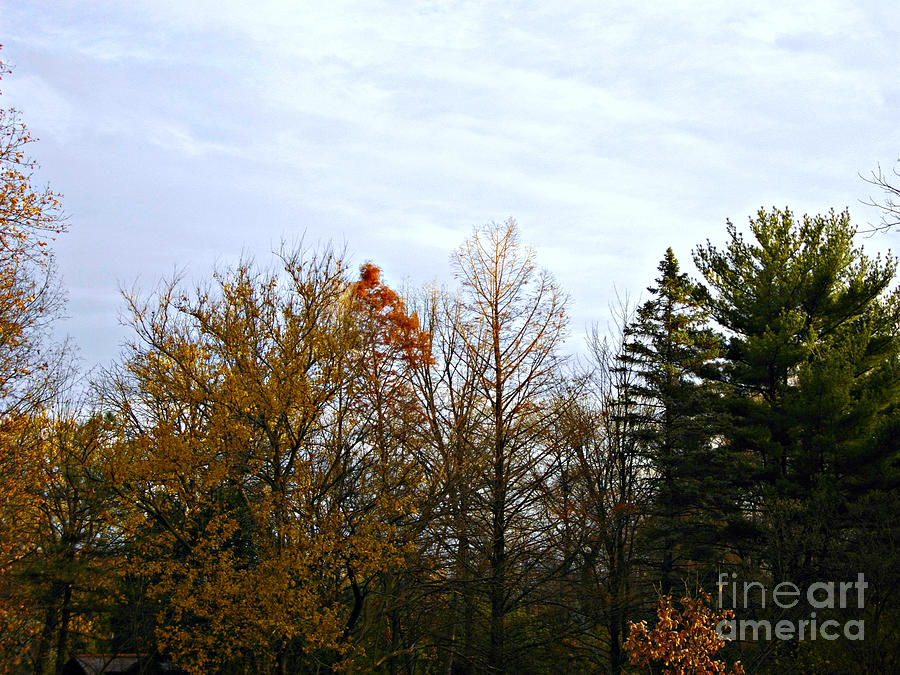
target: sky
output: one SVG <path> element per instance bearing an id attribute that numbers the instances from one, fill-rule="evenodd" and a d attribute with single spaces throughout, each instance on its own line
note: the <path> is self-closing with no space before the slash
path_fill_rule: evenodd
<path id="1" fill-rule="evenodd" d="M 266 265 L 281 242 L 344 246 L 354 266 L 371 259 L 394 287 L 455 286 L 449 257 L 476 226 L 515 218 L 525 242 L 570 296 L 570 351 L 582 350 L 584 335 L 596 324 L 604 331 L 617 297 L 643 297 L 668 246 L 691 272 L 691 251 L 707 239 L 723 245 L 726 219 L 742 225 L 761 207 L 788 207 L 800 214 L 847 208 L 860 226 L 879 221 L 878 211 L 860 202 L 879 193 L 860 178 L 877 167 L 892 168 L 900 155 L 900 9 L 895 0 L 784 2 L 467 1 L 201 0 L 60 1 L 0 0 L 0 57 L 15 69 L 0 85 L 0 106 L 15 107 L 40 141 L 30 148 L 41 167 L 38 178 L 62 194 L 70 229 L 53 244 L 68 297 L 68 317 L 56 330 L 73 337 L 85 369 L 113 361 L 132 332 L 123 322 L 122 288 L 146 293 L 179 270 L 190 282 L 208 279 L 212 271 L 249 256 Z M 883 234 L 863 242 L 867 251 L 886 250 L 900 234 Z"/>

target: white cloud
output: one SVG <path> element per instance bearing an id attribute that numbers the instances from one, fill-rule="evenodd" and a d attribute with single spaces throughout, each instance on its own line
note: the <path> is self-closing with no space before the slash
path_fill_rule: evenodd
<path id="1" fill-rule="evenodd" d="M 895 73 L 899 42 L 891 3 L 823 2 L 810 9 L 778 2 L 622 2 L 514 3 L 486 0 L 253 2 L 194 0 L 37 4 L 0 0 L 0 29 L 11 36 L 2 54 L 19 65 L 3 94 L 48 141 L 47 156 L 70 210 L 97 220 L 72 223 L 72 249 L 101 267 L 111 257 L 122 274 L 162 275 L 170 270 L 162 261 L 210 260 L 211 240 L 226 259 L 248 246 L 261 256 L 287 232 L 347 241 L 357 256 L 371 258 L 394 274 L 430 278 L 473 225 L 514 215 L 575 297 L 576 323 L 604 314 L 614 284 L 637 293 L 649 283 L 661 252 L 671 243 L 686 264 L 692 244 L 719 234 L 726 216 L 740 223 L 761 204 L 795 204 L 799 210 L 851 205 L 868 192 L 855 173 L 895 158 L 900 144 L 896 118 L 900 89 Z"/>

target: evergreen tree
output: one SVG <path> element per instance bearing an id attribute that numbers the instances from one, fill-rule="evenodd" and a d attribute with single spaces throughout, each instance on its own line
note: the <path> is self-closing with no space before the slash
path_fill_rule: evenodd
<path id="1" fill-rule="evenodd" d="M 854 578 L 858 573 L 875 582 L 860 615 L 867 619 L 866 645 L 882 644 L 893 639 L 878 618 L 897 589 L 882 573 L 896 565 L 896 551 L 888 564 L 859 554 L 872 532 L 889 532 L 900 512 L 882 497 L 898 487 L 898 406 L 900 385 L 897 295 L 888 292 L 896 271 L 895 259 L 868 258 L 853 242 L 856 231 L 846 212 L 796 218 L 789 210 L 760 211 L 749 223 L 751 238 L 745 239 L 729 221 L 727 229 L 729 241 L 723 250 L 708 243 L 695 251 L 695 261 L 711 290 L 710 312 L 728 336 L 723 370 L 730 416 L 727 440 L 734 454 L 752 460 L 741 502 L 754 536 L 737 548 L 746 573 L 773 583 L 788 580 L 804 588 L 817 579 Z M 888 672 L 885 651 L 861 654 L 859 645 L 841 640 L 841 645 L 787 643 L 773 665 L 779 672 L 797 672 L 798 663 L 809 661 L 814 672 L 846 662 L 847 673 L 865 661 L 872 667 L 866 672 Z M 821 618 L 849 619 L 845 609 L 844 614 Z"/>
<path id="2" fill-rule="evenodd" d="M 625 347 L 619 359 L 620 367 L 633 369 L 638 378 L 634 393 L 646 403 L 637 409 L 642 418 L 636 424 L 652 473 L 652 499 L 651 516 L 645 530 L 651 565 L 656 570 L 663 595 L 671 593 L 676 580 L 709 560 L 727 509 L 728 492 L 719 481 L 728 477 L 727 465 L 716 440 L 723 424 L 717 385 L 717 360 L 720 354 L 720 340 L 708 326 L 708 313 L 704 306 L 701 289 L 679 270 L 679 265 L 670 247 L 660 263 L 656 286 L 648 289 L 653 296 L 638 309 L 635 320 L 627 329 Z"/>
<path id="3" fill-rule="evenodd" d="M 782 497 L 802 497 L 825 476 L 844 479 L 841 490 L 853 492 L 881 479 L 880 462 L 894 451 L 884 443 L 872 441 L 898 401 L 896 314 L 884 294 L 897 269 L 894 260 L 870 259 L 852 245 L 855 232 L 847 212 L 807 217 L 798 222 L 789 210 L 760 211 L 749 227 L 757 242 L 747 243 L 732 223 L 728 223 L 729 244 L 723 252 L 708 243 L 696 251 L 695 262 L 715 294 L 710 306 L 715 320 L 728 332 L 727 377 L 733 395 L 731 403 L 738 420 L 732 439 L 741 449 L 752 453 L 759 461 L 759 477 Z"/>
<path id="4" fill-rule="evenodd" d="M 753 459 L 754 469 L 744 497 L 749 516 L 762 536 L 762 557 L 773 576 L 802 584 L 828 574 L 835 564 L 835 542 L 851 536 L 848 509 L 873 489 L 889 489 L 897 485 L 897 404 L 900 399 L 896 298 L 886 294 L 897 268 L 894 259 L 869 258 L 853 244 L 855 230 L 846 211 L 796 219 L 789 210 L 761 211 L 749 222 L 754 241 L 748 241 L 728 222 L 729 243 L 723 251 L 709 244 L 695 251 L 695 261 L 714 293 L 710 305 L 713 317 L 728 332 L 725 378 L 729 386 L 728 403 L 733 420 L 727 437 L 734 450 Z"/>

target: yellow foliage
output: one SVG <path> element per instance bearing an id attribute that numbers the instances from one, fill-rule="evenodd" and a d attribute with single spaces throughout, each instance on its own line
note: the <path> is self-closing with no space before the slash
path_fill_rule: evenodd
<path id="1" fill-rule="evenodd" d="M 20 663 L 26 658 L 45 669 L 57 651 L 64 657 L 70 634 L 91 635 L 100 627 L 95 617 L 110 605 L 117 570 L 118 528 L 114 525 L 119 518 L 111 495 L 94 474 L 106 445 L 107 426 L 97 416 L 81 420 L 72 414 L 56 413 L 17 418 L 16 435 L 11 438 L 12 425 L 7 424 L 0 448 L 15 451 L 7 455 L 16 466 L 3 465 L 4 488 L 0 512 L 4 523 L 3 558 L 0 570 L 0 651 L 6 663 Z"/>
<path id="2" fill-rule="evenodd" d="M 120 439 L 109 461 L 109 477 L 138 510 L 129 527 L 145 544 L 134 569 L 151 580 L 153 593 L 164 602 L 158 632 L 160 643 L 188 672 L 208 672 L 211 665 L 236 664 L 255 673 L 325 654 L 332 661 L 357 655 L 352 632 L 369 584 L 378 574 L 399 565 L 412 546 L 402 535 L 401 524 L 412 515 L 420 476 L 403 440 L 417 424 L 412 393 L 403 375 L 428 341 L 411 335 L 418 328 L 407 319 L 397 331 L 372 317 L 373 303 L 348 280 L 339 257 L 327 252 L 310 258 L 297 254 L 283 256 L 284 273 L 262 273 L 245 266 L 214 276 L 215 285 L 188 295 L 170 284 L 149 305 L 130 300 L 137 341 L 106 395 L 121 422 Z"/>
<path id="3" fill-rule="evenodd" d="M 37 191 L 31 184 L 37 164 L 25 155 L 24 148 L 35 140 L 14 109 L 0 109 L 0 399 L 3 403 L 1 414 L 34 397 L 34 391 L 23 390 L 19 383 L 24 380 L 35 380 L 33 376 L 49 366 L 38 353 L 35 335 L 58 307 L 60 300 L 52 281 L 52 252 L 48 246 L 53 237 L 65 229 L 58 195 L 46 189 Z M 0 78 L 10 70 L 0 60 Z"/>

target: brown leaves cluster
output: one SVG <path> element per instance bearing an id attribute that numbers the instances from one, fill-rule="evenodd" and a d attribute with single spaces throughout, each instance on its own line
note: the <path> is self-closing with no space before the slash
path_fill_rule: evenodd
<path id="1" fill-rule="evenodd" d="M 730 610 L 713 610 L 710 606 L 710 596 L 702 591 L 697 599 L 686 596 L 681 599 L 682 610 L 675 607 L 670 596 L 659 597 L 656 606 L 658 621 L 654 628 L 648 629 L 646 621 L 636 623 L 629 622 L 630 631 L 624 646 L 628 652 L 631 663 L 640 666 L 662 666 L 661 675 L 743 675 L 745 671 L 740 662 L 736 662 L 729 672 L 724 662 L 713 658 L 725 644 L 725 640 L 716 633 L 718 622 L 734 618 Z"/>

